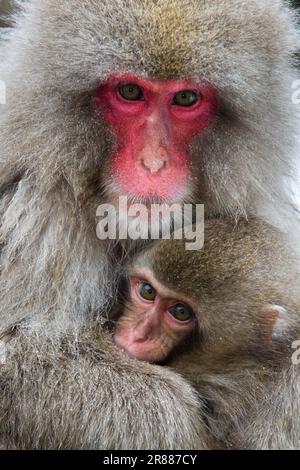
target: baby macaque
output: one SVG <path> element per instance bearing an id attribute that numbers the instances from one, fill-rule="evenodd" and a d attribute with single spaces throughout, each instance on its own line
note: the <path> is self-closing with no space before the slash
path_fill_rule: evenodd
<path id="1" fill-rule="evenodd" d="M 173 358 L 178 349 L 186 350 L 197 343 L 203 353 L 215 355 L 217 350 L 223 355 L 239 344 L 241 352 L 246 348 L 254 354 L 262 348 L 269 350 L 276 338 L 281 339 L 288 330 L 292 320 L 299 321 L 298 316 L 299 294 L 296 287 L 298 270 L 293 256 L 289 251 L 279 234 L 265 224 L 254 219 L 249 222 L 241 222 L 236 226 L 230 221 L 218 219 L 206 222 L 205 245 L 201 251 L 186 251 L 184 241 L 162 241 L 138 256 L 131 266 L 129 272 L 128 298 L 122 315 L 116 325 L 115 342 L 131 356 L 140 360 L 156 363 L 161 363 Z"/>
<path id="2" fill-rule="evenodd" d="M 186 251 L 184 241 L 161 241 L 137 257 L 129 269 L 129 285 L 122 314 L 116 324 L 114 340 L 116 344 L 129 355 L 143 361 L 167 365 L 178 371 L 194 385 L 207 406 L 205 418 L 212 433 L 220 443 L 220 447 L 241 448 L 272 448 L 276 446 L 292 448 L 299 445 L 299 397 L 285 400 L 300 381 L 292 362 L 292 342 L 300 337 L 299 259 L 279 233 L 264 223 L 256 219 L 236 224 L 229 220 L 215 219 L 205 222 L 205 248 L 196 252 Z M 279 440 L 284 436 L 284 443 Z"/>

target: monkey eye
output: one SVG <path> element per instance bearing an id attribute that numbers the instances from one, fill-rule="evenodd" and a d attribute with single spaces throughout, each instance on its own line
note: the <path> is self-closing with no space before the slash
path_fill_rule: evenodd
<path id="1" fill-rule="evenodd" d="M 128 83 L 130 84 L 121 85 L 119 88 L 119 92 L 122 98 L 123 98 L 128 101 L 140 101 L 142 100 L 144 95 L 142 90 L 138 85 Z"/>
<path id="2" fill-rule="evenodd" d="M 197 103 L 199 101 L 200 97 L 198 94 L 191 90 L 183 90 L 179 92 L 174 96 L 173 104 L 183 107 L 190 107 Z"/>
<path id="3" fill-rule="evenodd" d="M 139 287 L 139 293 L 142 298 L 148 301 L 154 301 L 156 297 L 156 292 L 154 288 L 149 284 L 146 282 L 141 282 L 140 286 Z"/>
<path id="4" fill-rule="evenodd" d="M 169 313 L 178 321 L 182 322 L 186 322 L 190 320 L 194 317 L 194 313 L 190 307 L 184 304 L 179 303 L 169 308 Z"/>

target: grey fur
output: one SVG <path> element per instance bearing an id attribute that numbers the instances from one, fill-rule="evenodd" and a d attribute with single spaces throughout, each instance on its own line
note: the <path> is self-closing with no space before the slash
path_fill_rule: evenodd
<path id="1" fill-rule="evenodd" d="M 204 411 L 210 432 L 220 447 L 250 449 L 300 449 L 300 368 L 292 359 L 293 351 L 292 344 L 300 339 L 300 294 L 299 289 L 300 267 L 299 256 L 287 246 L 285 239 L 275 230 L 258 220 L 251 219 L 246 223 L 241 221 L 236 225 L 227 219 L 212 219 L 205 224 L 206 237 L 204 249 L 197 252 L 186 251 L 182 241 L 163 241 L 146 251 L 137 261 L 138 267 L 147 267 L 160 285 L 189 300 L 197 317 L 200 334 L 193 345 L 190 341 L 169 364 L 172 369 L 182 374 L 197 390 L 202 400 L 209 404 L 209 412 Z M 267 310 L 271 305 L 280 307 L 280 313 L 274 325 Z"/>
<path id="2" fill-rule="evenodd" d="M 195 180 L 191 186 L 190 201 L 207 203 L 208 214 L 226 212 L 235 217 L 261 213 L 282 229 L 292 226 L 295 219 L 289 196 L 285 191 L 283 176 L 294 178 L 295 137 L 297 121 L 291 99 L 291 84 L 296 75 L 290 59 L 298 40 L 293 14 L 278 0 L 188 0 L 85 0 L 31 0 L 15 18 L 15 27 L 3 37 L 0 53 L 0 78 L 7 83 L 7 105 L 0 108 L 0 185 L 1 243 L 0 330 L 5 336 L 17 325 L 16 356 L 11 372 L 13 377 L 2 396 L 10 416 L 2 425 L 1 433 L 14 432 L 19 446 L 48 447 L 60 445 L 68 447 L 144 446 L 145 439 L 135 435 L 132 440 L 106 436 L 100 445 L 96 435 L 99 422 L 87 422 L 91 411 L 88 407 L 83 410 L 83 438 L 80 442 L 76 433 L 80 427 L 81 407 L 58 422 L 59 439 L 52 443 L 39 417 L 34 428 L 34 441 L 25 442 L 23 435 L 27 431 L 33 440 L 33 431 L 27 428 L 18 440 L 15 422 L 27 423 L 24 417 L 31 414 L 34 404 L 29 400 L 18 406 L 12 398 L 18 394 L 21 379 L 29 387 L 38 382 L 41 400 L 50 392 L 55 408 L 61 399 L 44 379 L 44 369 L 30 367 L 35 362 L 22 346 L 21 337 L 31 343 L 31 353 L 38 360 L 41 346 L 52 348 L 53 372 L 71 394 L 75 387 L 72 367 L 87 367 L 86 388 L 91 387 L 90 365 L 72 362 L 70 375 L 63 375 L 58 362 L 61 338 L 68 334 L 76 336 L 80 330 L 106 314 L 114 289 L 116 259 L 112 249 L 96 239 L 94 221 L 96 206 L 101 202 L 110 182 L 101 178 L 101 172 L 114 141 L 93 106 L 93 97 L 100 81 L 112 72 L 131 71 L 143 76 L 165 78 L 187 77 L 211 80 L 220 90 L 222 101 L 221 112 L 214 126 L 196 142 L 191 157 L 195 171 Z M 198 422 L 196 401 L 186 410 L 183 404 L 178 412 L 182 381 L 175 373 L 166 381 L 164 370 L 151 372 L 160 375 L 161 385 L 157 391 L 157 381 L 143 392 L 145 404 L 154 407 L 146 426 L 158 418 L 163 422 L 154 405 L 158 394 L 166 409 L 172 431 L 163 438 L 158 446 L 172 448 L 181 446 L 184 428 L 187 446 L 195 447 L 194 430 Z M 106 421 L 121 397 L 113 383 L 108 390 L 99 391 L 99 420 Z M 132 376 L 115 381 L 121 391 L 133 380 Z M 146 410 L 141 405 L 137 423 L 142 427 Z M 118 376 L 119 367 L 117 362 L 106 372 Z M 100 400 L 106 392 L 113 400 L 107 406 Z M 185 422 L 176 419 L 177 412 L 188 415 Z M 128 399 L 124 404 L 125 412 L 131 405 Z M 187 385 L 192 401 L 194 394 Z M 147 377 L 148 372 L 142 370 L 141 375 Z M 149 437 L 149 445 L 157 444 Z"/>

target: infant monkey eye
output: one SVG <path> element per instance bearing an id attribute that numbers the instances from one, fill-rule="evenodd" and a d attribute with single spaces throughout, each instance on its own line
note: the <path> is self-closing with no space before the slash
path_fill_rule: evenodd
<path id="1" fill-rule="evenodd" d="M 194 314 L 192 309 L 188 306 L 184 304 L 179 303 L 169 308 L 169 313 L 177 320 L 181 322 L 186 322 L 191 320 L 194 318 Z"/>
<path id="2" fill-rule="evenodd" d="M 128 101 L 138 101 L 142 100 L 144 95 L 142 90 L 138 85 L 129 83 L 129 84 L 120 85 L 119 88 L 119 92 L 122 97 L 123 98 Z"/>
<path id="3" fill-rule="evenodd" d="M 139 289 L 139 293 L 142 298 L 148 301 L 154 301 L 156 297 L 156 292 L 154 288 L 148 283 L 146 282 L 141 282 Z"/>
<path id="4" fill-rule="evenodd" d="M 190 107 L 197 103 L 199 101 L 200 97 L 198 94 L 191 90 L 182 90 L 175 95 L 173 102 L 176 105 L 183 107 Z"/>

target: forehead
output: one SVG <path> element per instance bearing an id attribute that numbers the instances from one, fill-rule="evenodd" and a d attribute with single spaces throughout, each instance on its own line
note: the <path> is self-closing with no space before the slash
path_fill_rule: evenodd
<path id="1" fill-rule="evenodd" d="M 213 92 L 213 87 L 209 83 L 203 82 L 200 84 L 196 84 L 194 81 L 185 79 L 171 80 L 163 80 L 155 79 L 149 80 L 138 76 L 132 73 L 126 73 L 122 74 L 113 74 L 103 83 L 102 87 L 112 88 L 114 91 L 120 84 L 135 84 L 139 86 L 144 89 L 156 94 L 175 93 L 179 90 L 188 89 L 193 89 L 197 92 L 201 84 L 201 90 L 205 89 L 206 93 Z"/>
<path id="2" fill-rule="evenodd" d="M 160 242 L 152 249 L 146 253 L 143 261 L 152 269 L 158 282 L 171 289 L 193 297 L 203 285 L 203 280 L 205 280 L 205 284 L 209 283 L 209 274 L 207 268 L 209 261 L 204 250 L 196 252 L 186 251 L 184 242 L 178 241 L 171 240 L 164 242 Z"/>
<path id="3" fill-rule="evenodd" d="M 59 62 L 61 76 L 71 80 L 74 88 L 74 76 L 79 77 L 87 87 L 87 80 L 93 86 L 114 73 L 118 74 L 131 73 L 147 79 L 172 80 L 188 79 L 198 82 L 208 81 L 229 97 L 230 90 L 234 90 L 243 101 L 253 99 L 253 90 L 266 96 L 264 87 L 258 87 L 259 78 L 272 77 L 271 72 L 275 63 L 281 64 L 283 55 L 295 48 L 290 19 L 279 2 L 251 0 L 90 0 L 83 2 L 71 0 L 59 3 L 47 0 L 41 3 L 49 6 L 44 16 L 44 26 L 37 37 L 38 45 L 45 35 L 54 52 L 48 59 L 56 71 Z M 61 17 L 68 18 L 68 43 L 69 47 L 65 47 L 66 21 L 62 21 Z M 270 61 L 271 51 L 275 53 Z M 46 28 L 49 21 L 51 27 Z"/>
<path id="4" fill-rule="evenodd" d="M 178 78 L 185 72 L 188 65 L 192 58 L 192 33 L 194 20 L 189 7 L 186 2 L 174 1 L 172 2 L 158 2 L 150 9 L 145 14 L 143 21 L 148 24 L 148 28 L 143 28 L 144 32 L 148 38 L 143 35 L 143 54 L 146 59 L 146 67 L 148 75 L 157 77 L 162 79 L 171 78 Z M 148 48 L 144 47 L 148 42 Z"/>
<path id="5" fill-rule="evenodd" d="M 269 21 L 266 12 L 257 8 L 257 2 L 251 0 L 247 2 L 239 0 L 225 2 L 212 0 L 138 0 L 118 1 L 121 10 L 114 12 L 115 20 L 113 26 L 114 37 L 118 39 L 121 50 L 126 51 L 126 61 L 131 72 L 142 71 L 147 78 L 170 79 L 178 79 L 188 76 L 192 79 L 196 78 L 212 80 L 217 69 L 219 76 L 231 72 L 233 65 L 232 54 L 239 54 L 241 61 L 245 60 L 245 49 L 247 53 L 247 62 L 252 56 L 257 56 L 258 37 L 266 44 L 270 42 L 270 34 L 266 31 Z M 260 26 L 263 21 L 264 29 Z M 269 9 L 269 16 L 273 13 Z"/>
<path id="6" fill-rule="evenodd" d="M 161 241 L 144 254 L 144 258 L 141 262 L 148 265 L 153 271 L 157 280 L 171 289 L 196 298 L 200 293 L 204 295 L 209 292 L 219 290 L 228 287 L 232 288 L 234 284 L 249 280 L 253 278 L 257 269 L 264 269 L 260 264 L 265 262 L 267 258 L 266 249 L 260 241 L 260 237 L 251 233 L 251 225 L 249 229 L 247 223 L 240 224 L 238 229 L 229 221 L 213 220 L 205 223 L 205 240 L 204 247 L 197 251 L 187 251 L 185 245 L 185 241 L 177 240 Z M 257 224 L 257 234 L 261 226 Z"/>

